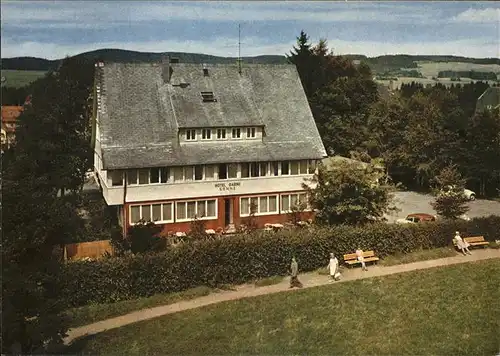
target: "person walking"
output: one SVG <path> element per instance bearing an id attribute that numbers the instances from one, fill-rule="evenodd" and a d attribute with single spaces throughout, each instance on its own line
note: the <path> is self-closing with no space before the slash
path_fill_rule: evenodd
<path id="1" fill-rule="evenodd" d="M 296 287 L 301 288 L 302 288 L 302 284 L 298 279 L 298 264 L 295 258 L 295 257 L 292 258 L 291 267 L 291 273 L 290 288 Z"/>
<path id="2" fill-rule="evenodd" d="M 328 267 L 329 269 L 331 280 L 331 282 L 336 281 L 338 281 L 340 279 L 341 275 L 339 271 L 339 264 L 338 259 L 334 256 L 334 252 L 330 254 L 330 259 Z"/>
<path id="3" fill-rule="evenodd" d="M 470 244 L 462 239 L 460 235 L 459 231 L 456 231 L 455 236 L 453 239 L 455 242 L 457 247 L 460 249 L 464 256 L 465 256 L 467 252 L 470 256 L 472 254 L 468 248 L 470 245 Z"/>

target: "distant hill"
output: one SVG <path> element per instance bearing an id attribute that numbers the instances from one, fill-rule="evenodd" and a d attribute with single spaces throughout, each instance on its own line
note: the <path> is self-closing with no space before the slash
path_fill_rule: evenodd
<path id="1" fill-rule="evenodd" d="M 173 57 L 179 58 L 179 62 L 190 63 L 235 63 L 237 58 L 233 57 L 222 57 L 203 54 L 176 52 L 154 53 L 133 51 L 117 49 L 101 49 L 96 51 L 87 52 L 76 55 L 78 57 L 83 57 L 93 60 L 101 60 L 105 62 L 157 62 L 161 60 L 161 57 L 167 54 Z M 374 72 L 379 72 L 395 70 L 402 68 L 416 68 L 416 61 L 449 62 L 461 62 L 477 64 L 500 64 L 500 58 L 473 58 L 454 56 L 414 55 L 387 55 L 375 57 L 369 57 L 362 55 L 349 54 L 345 56 L 354 60 L 359 60 L 368 64 Z M 28 57 L 2 58 L 2 70 L 29 70 L 44 71 L 56 69 L 62 60 L 49 60 L 40 58 Z M 264 56 L 247 57 L 243 57 L 243 61 L 247 63 L 272 64 L 282 64 L 287 63 L 286 57 L 279 55 L 262 55 Z"/>
<path id="2" fill-rule="evenodd" d="M 205 63 L 209 64 L 220 63 L 236 63 L 237 58 L 233 57 L 222 57 L 203 54 L 176 52 L 155 53 L 131 51 L 116 49 L 101 49 L 76 55 L 75 57 L 83 57 L 93 61 L 101 60 L 105 62 L 135 63 L 136 62 L 159 62 L 163 56 L 168 54 L 171 57 L 178 58 L 181 63 Z M 49 60 L 40 58 L 28 57 L 16 57 L 2 59 L 2 70 L 28 70 L 45 71 L 57 69 L 62 60 Z M 245 63 L 266 64 L 284 64 L 288 62 L 285 56 L 273 55 L 262 55 L 264 56 L 246 57 L 242 58 Z"/>

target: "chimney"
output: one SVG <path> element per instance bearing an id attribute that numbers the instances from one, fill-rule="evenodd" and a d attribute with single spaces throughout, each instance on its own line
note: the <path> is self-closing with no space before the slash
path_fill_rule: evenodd
<path id="1" fill-rule="evenodd" d="M 170 82 L 170 77 L 171 73 L 170 62 L 169 56 L 166 56 L 162 57 L 161 65 L 162 69 L 162 78 L 164 83 L 166 84 Z"/>

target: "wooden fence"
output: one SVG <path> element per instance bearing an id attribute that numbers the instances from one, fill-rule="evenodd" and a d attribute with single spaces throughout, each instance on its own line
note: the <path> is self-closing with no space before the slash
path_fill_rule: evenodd
<path id="1" fill-rule="evenodd" d="M 75 260 L 79 259 L 88 258 L 96 259 L 100 258 L 107 252 L 113 255 L 113 249 L 111 245 L 110 240 L 100 240 L 102 241 L 97 241 L 78 243 L 69 244 L 65 245 L 64 250 L 64 260 Z"/>

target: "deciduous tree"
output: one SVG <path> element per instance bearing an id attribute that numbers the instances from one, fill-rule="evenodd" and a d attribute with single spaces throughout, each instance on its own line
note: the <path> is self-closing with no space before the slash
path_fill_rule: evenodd
<path id="1" fill-rule="evenodd" d="M 331 166 L 327 167 L 320 165 L 318 174 L 313 177 L 312 181 L 303 185 L 309 194 L 311 206 L 317 210 L 316 221 L 323 224 L 363 224 L 375 220 L 383 219 L 384 214 L 396 209 L 392 206 L 392 196 L 393 187 L 378 183 L 384 175 L 378 169 L 375 162 L 363 164 L 353 164 L 345 162 L 339 162 Z"/>

